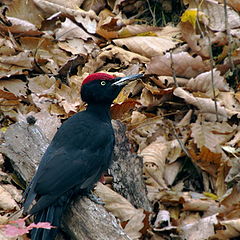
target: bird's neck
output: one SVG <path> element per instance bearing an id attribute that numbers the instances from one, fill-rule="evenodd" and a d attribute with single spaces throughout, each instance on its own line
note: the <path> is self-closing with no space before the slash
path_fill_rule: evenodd
<path id="1" fill-rule="evenodd" d="M 87 109 L 88 112 L 90 112 L 99 118 L 104 121 L 111 121 L 110 110 L 110 108 L 111 104 L 101 103 L 90 103 L 92 104 L 88 104 Z"/>

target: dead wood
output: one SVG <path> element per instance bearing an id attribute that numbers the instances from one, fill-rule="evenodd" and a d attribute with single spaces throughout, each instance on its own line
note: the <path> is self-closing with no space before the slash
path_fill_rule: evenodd
<path id="1" fill-rule="evenodd" d="M 70 235 L 72 239 L 89 239 L 93 240 L 108 239 L 114 240 L 115 239 L 122 240 L 130 239 L 123 231 L 121 227 L 117 223 L 116 219 L 104 209 L 104 207 L 97 205 L 87 198 L 78 198 L 71 203 L 68 210 L 63 218 L 63 222 L 64 230 Z M 16 172 L 24 181 L 29 182 L 34 174 L 37 166 L 49 143 L 39 127 L 35 125 L 30 125 L 24 122 L 20 122 L 10 126 L 1 140 L 0 151 L 1 152 L 10 159 L 11 164 Z M 116 138 L 116 144 L 113 164 L 110 171 L 113 176 L 114 180 L 113 184 L 115 189 L 130 201 L 133 205 L 150 210 L 150 206 L 146 197 L 145 187 L 141 177 L 142 162 L 139 157 L 131 153 L 129 147 L 125 133 L 125 129 L 121 123 L 114 121 L 114 125 Z"/>

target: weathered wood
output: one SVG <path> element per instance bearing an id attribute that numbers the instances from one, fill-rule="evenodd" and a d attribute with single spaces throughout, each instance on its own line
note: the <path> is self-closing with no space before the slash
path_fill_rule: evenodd
<path id="1" fill-rule="evenodd" d="M 34 174 L 41 158 L 44 153 L 48 147 L 49 143 L 47 139 L 38 126 L 34 125 L 30 125 L 24 122 L 20 122 L 10 126 L 6 132 L 1 140 L 0 151 L 9 158 L 14 169 L 23 179 L 24 181 L 29 182 Z"/>
<path id="2" fill-rule="evenodd" d="M 143 208 L 148 211 L 151 211 L 151 206 L 147 197 L 145 184 L 144 184 L 142 176 L 143 162 L 141 157 L 136 154 L 131 152 L 129 143 L 125 133 L 126 130 L 124 125 L 118 121 L 112 121 L 115 133 L 116 144 L 115 145 L 114 152 L 113 163 L 110 169 L 109 168 L 110 173 L 113 177 L 113 187 L 115 191 L 119 193 L 131 202 L 135 207 L 139 208 Z"/>
<path id="3" fill-rule="evenodd" d="M 63 226 L 72 239 L 77 239 L 106 240 L 110 239 L 125 240 L 130 239 L 123 231 L 121 227 L 117 223 L 115 218 L 104 209 L 104 207 L 97 205 L 87 198 L 78 198 L 70 204 L 70 206 L 63 218 Z M 29 182 L 34 174 L 37 166 L 42 156 L 46 150 L 49 142 L 37 125 L 30 125 L 24 122 L 20 122 L 10 126 L 5 134 L 3 139 L 1 139 L 0 151 L 9 158 L 15 171 L 27 182 Z M 110 171 L 113 176 L 114 180 L 113 184 L 116 190 L 129 200 L 135 206 L 149 210 L 151 209 L 146 196 L 145 187 L 142 180 L 142 160 L 136 155 L 131 153 L 129 147 L 125 133 L 125 129 L 121 123 L 113 121 L 115 130 L 116 140 L 116 144 L 113 164 Z"/>
<path id="4" fill-rule="evenodd" d="M 88 198 L 84 197 L 82 198 L 78 197 L 77 199 L 70 204 L 70 208 L 66 212 L 63 218 L 64 218 L 63 224 L 68 233 L 70 233 L 71 239 L 76 240 L 84 239 L 85 240 L 131 240 L 117 223 L 117 222 L 114 216 L 106 211 L 104 207 L 100 205 L 97 205 Z"/>

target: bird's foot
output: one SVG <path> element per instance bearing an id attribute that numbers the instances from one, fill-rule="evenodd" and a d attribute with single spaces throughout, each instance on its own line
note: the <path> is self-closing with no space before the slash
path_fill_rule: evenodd
<path id="1" fill-rule="evenodd" d="M 91 191 L 87 196 L 90 200 L 97 204 L 102 205 L 104 205 L 105 204 L 100 197 L 97 196 Z"/>

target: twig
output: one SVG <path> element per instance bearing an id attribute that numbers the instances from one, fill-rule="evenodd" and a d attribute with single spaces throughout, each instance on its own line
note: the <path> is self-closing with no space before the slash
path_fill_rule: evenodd
<path id="1" fill-rule="evenodd" d="M 227 8 L 226 0 L 222 1 L 224 2 L 224 9 L 225 23 L 225 27 L 227 36 L 228 46 L 228 58 L 229 62 L 232 72 L 234 71 L 234 64 L 232 60 L 232 48 L 231 41 L 232 43 L 231 39 L 230 30 L 228 25 L 228 21 Z"/>
<path id="2" fill-rule="evenodd" d="M 148 3 L 149 10 L 152 16 L 153 20 L 153 25 L 156 26 L 156 16 L 154 12 L 152 10 L 149 0 L 147 0 L 147 5 Z"/>
<path id="3" fill-rule="evenodd" d="M 200 177 L 201 175 L 202 177 L 201 171 L 200 169 L 191 156 L 181 140 L 178 135 L 176 131 L 176 129 L 174 125 L 174 124 L 171 123 L 173 131 L 173 134 L 178 142 L 181 148 L 188 158 L 192 160 L 191 161 L 196 170 Z"/>
<path id="4" fill-rule="evenodd" d="M 210 58 L 211 76 L 211 81 L 213 97 L 214 105 L 215 105 L 216 119 L 217 123 L 219 120 L 218 113 L 218 109 L 217 105 L 215 89 L 214 84 L 214 78 L 213 71 L 214 65 L 212 49 L 211 42 L 209 35 L 206 24 L 205 26 L 204 24 L 205 28 L 205 32 L 208 34 L 204 34 L 204 33 L 201 28 L 201 26 L 199 22 L 199 6 L 202 4 L 203 0 L 197 7 L 197 17 L 196 21 L 200 32 L 203 37 L 206 36 L 208 41 L 208 47 Z"/>
<path id="5" fill-rule="evenodd" d="M 178 142 L 183 151 L 186 155 L 187 157 L 191 159 L 191 157 L 188 151 L 179 137 L 177 133 L 174 125 L 172 125 L 173 133 L 173 134 Z"/>
<path id="6" fill-rule="evenodd" d="M 211 43 L 210 38 L 208 32 L 207 33 L 208 45 L 210 57 L 211 77 L 211 81 L 212 89 L 213 97 L 215 108 L 216 115 L 216 119 L 217 123 L 219 121 L 218 112 L 216 97 L 215 89 L 214 84 L 214 78 L 213 71 L 214 65 L 213 56 Z"/>

